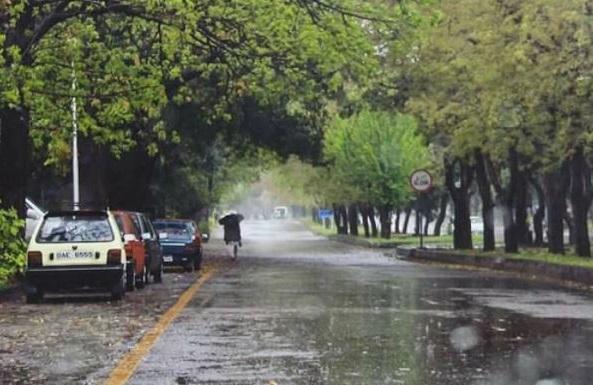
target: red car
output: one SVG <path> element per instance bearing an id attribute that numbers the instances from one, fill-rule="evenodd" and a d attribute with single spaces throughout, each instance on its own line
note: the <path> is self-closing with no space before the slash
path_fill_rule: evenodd
<path id="1" fill-rule="evenodd" d="M 135 287 L 140 289 L 143 288 L 148 281 L 148 269 L 146 261 L 146 250 L 142 238 L 142 233 L 136 224 L 133 217 L 133 213 L 125 211 L 114 211 L 113 214 L 116 222 L 121 232 L 124 242 L 127 260 L 126 272 L 127 278 L 127 290 L 134 290 Z"/>

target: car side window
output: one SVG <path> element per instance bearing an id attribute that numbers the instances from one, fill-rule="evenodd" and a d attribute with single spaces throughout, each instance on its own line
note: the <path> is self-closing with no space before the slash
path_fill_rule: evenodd
<path id="1" fill-rule="evenodd" d="M 151 234 L 153 238 L 153 239 L 157 239 L 157 233 L 154 228 L 154 227 L 151 222 L 151 221 L 147 219 L 147 223 L 150 230 Z"/>
<path id="2" fill-rule="evenodd" d="M 142 219 L 143 223 L 145 231 L 145 232 L 150 233 L 151 238 L 154 239 L 155 237 L 154 230 L 152 230 L 152 229 L 149 222 L 145 216 L 143 214 Z"/>
<path id="3" fill-rule="evenodd" d="M 117 216 L 114 216 L 116 224 L 117 224 L 120 233 L 123 237 L 124 231 L 124 226 L 121 218 L 119 215 L 115 215 Z"/>
<path id="4" fill-rule="evenodd" d="M 141 240 L 142 233 L 141 228 L 133 219 L 135 217 L 134 215 L 130 215 L 130 216 L 132 219 L 132 223 L 136 238 L 140 240 Z"/>
<path id="5" fill-rule="evenodd" d="M 140 235 L 144 232 L 142 224 L 140 220 L 139 215 L 135 214 L 131 215 L 131 216 L 136 227 L 140 232 Z"/>

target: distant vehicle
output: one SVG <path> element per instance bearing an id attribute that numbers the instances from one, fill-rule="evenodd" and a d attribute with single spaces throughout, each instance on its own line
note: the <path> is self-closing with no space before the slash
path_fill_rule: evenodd
<path id="1" fill-rule="evenodd" d="M 112 299 L 119 300 L 124 296 L 126 289 L 126 253 L 119 229 L 112 214 L 107 211 L 58 211 L 45 214 L 41 223 L 34 232 L 27 251 L 27 263 L 25 273 L 27 302 L 32 303 L 42 300 L 45 292 L 49 290 L 81 288 L 85 287 L 104 288 L 110 291 Z"/>
<path id="2" fill-rule="evenodd" d="M 471 229 L 472 233 L 479 234 L 483 234 L 484 230 L 484 224 L 482 218 L 478 216 L 471 216 L 470 219 L 471 225 Z"/>
<path id="3" fill-rule="evenodd" d="M 124 242 L 127 262 L 126 269 L 126 274 L 127 290 L 133 290 L 136 288 L 142 289 L 148 281 L 148 277 L 149 273 L 147 263 L 147 253 L 143 242 L 141 229 L 137 226 L 134 220 L 134 214 L 126 211 L 114 211 L 113 214 L 120 231 L 121 236 Z"/>
<path id="4" fill-rule="evenodd" d="M 164 265 L 163 260 L 163 250 L 159 236 L 152 223 L 145 214 L 137 212 L 132 212 L 132 218 L 136 226 L 140 229 L 141 237 L 146 253 L 146 263 L 149 274 L 152 275 L 154 283 L 161 283 Z"/>
<path id="5" fill-rule="evenodd" d="M 202 238 L 197 224 L 193 220 L 177 219 L 159 219 L 154 222 L 155 227 L 159 233 L 163 250 L 163 259 L 165 266 L 180 266 L 184 267 L 186 271 L 200 270 L 202 258 Z"/>
<path id="6" fill-rule="evenodd" d="M 35 229 L 38 224 L 43 218 L 45 211 L 38 206 L 30 199 L 26 197 L 25 202 L 26 219 L 25 230 L 25 240 L 30 240 Z"/>
<path id="7" fill-rule="evenodd" d="M 288 207 L 282 206 L 277 206 L 279 207 L 275 207 L 273 212 L 272 217 L 274 219 L 284 219 L 288 218 L 289 211 Z"/>

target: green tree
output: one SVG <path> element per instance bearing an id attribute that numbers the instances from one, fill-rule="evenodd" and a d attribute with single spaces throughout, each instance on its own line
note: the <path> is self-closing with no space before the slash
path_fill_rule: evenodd
<path id="1" fill-rule="evenodd" d="M 429 155 L 423 139 L 417 132 L 415 120 L 409 116 L 398 114 L 365 110 L 349 118 L 337 118 L 327 130 L 324 145 L 324 154 L 331 165 L 330 169 L 338 181 L 340 186 L 345 188 L 349 186 L 358 190 L 359 195 L 350 198 L 373 203 L 379 210 L 383 237 L 388 238 L 391 233 L 391 211 L 409 200 L 411 196 L 411 189 L 409 185 L 409 176 L 415 168 L 427 166 L 429 162 Z"/>

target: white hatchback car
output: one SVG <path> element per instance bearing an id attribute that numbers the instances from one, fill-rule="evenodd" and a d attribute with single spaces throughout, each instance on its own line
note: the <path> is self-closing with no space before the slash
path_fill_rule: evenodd
<path id="1" fill-rule="evenodd" d="M 109 290 L 113 299 L 118 300 L 122 298 L 126 289 L 125 275 L 126 255 L 121 235 L 113 216 L 109 211 L 61 211 L 46 213 L 35 230 L 29 244 L 27 255 L 27 265 L 25 271 L 27 302 L 37 302 L 42 299 L 45 291 L 49 290 L 81 288 L 85 287 L 102 288 Z"/>

